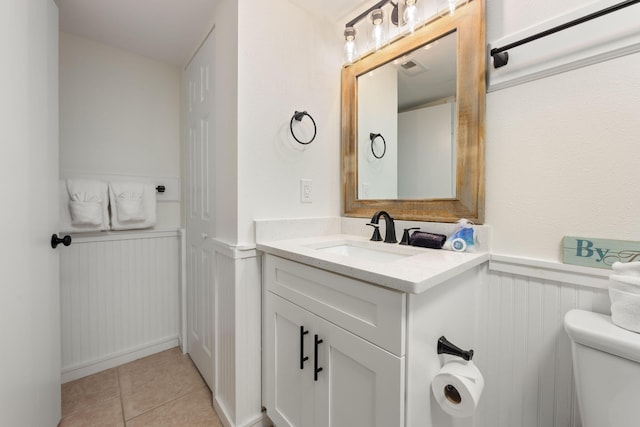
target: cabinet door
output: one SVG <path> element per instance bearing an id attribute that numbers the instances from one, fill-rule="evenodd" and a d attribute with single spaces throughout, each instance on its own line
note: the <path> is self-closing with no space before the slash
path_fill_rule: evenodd
<path id="1" fill-rule="evenodd" d="M 293 304 L 267 291 L 265 298 L 265 334 L 264 341 L 265 373 L 265 405 L 267 409 L 267 414 L 276 426 L 281 427 L 287 426 L 308 427 L 313 427 L 313 415 L 314 395 L 312 342 L 313 336 L 312 330 L 315 316 Z M 303 361 L 301 370 L 301 357 L 307 359 Z M 301 326 L 303 332 L 308 332 L 301 336 Z"/>
<path id="2" fill-rule="evenodd" d="M 404 425 L 404 358 L 400 358 L 318 317 L 309 343 L 314 344 L 314 336 L 318 333 L 318 339 L 323 341 L 318 345 L 318 366 L 323 369 L 318 373 L 316 384 L 315 426 L 320 427 L 384 427 Z"/>

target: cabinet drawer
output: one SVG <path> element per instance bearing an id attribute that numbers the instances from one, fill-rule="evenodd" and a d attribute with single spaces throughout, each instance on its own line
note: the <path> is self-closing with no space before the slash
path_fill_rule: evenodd
<path id="1" fill-rule="evenodd" d="M 264 275 L 266 289 L 359 336 L 399 356 L 404 356 L 405 340 L 405 321 L 406 299 L 404 293 L 379 286 L 267 254 L 264 259 Z"/>

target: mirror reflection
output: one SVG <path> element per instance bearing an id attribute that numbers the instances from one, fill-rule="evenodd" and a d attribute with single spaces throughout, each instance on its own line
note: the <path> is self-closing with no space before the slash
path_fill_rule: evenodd
<path id="1" fill-rule="evenodd" d="M 453 32 L 421 46 L 393 60 L 357 77 L 358 199 L 455 199 L 456 185 L 456 131 L 457 123 L 456 84 L 457 32 Z"/>

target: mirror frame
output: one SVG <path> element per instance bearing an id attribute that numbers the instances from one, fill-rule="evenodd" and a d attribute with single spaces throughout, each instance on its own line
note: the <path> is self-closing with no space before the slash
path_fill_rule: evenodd
<path id="1" fill-rule="evenodd" d="M 458 8 L 453 16 L 437 17 L 420 28 L 411 35 L 401 35 L 379 51 L 370 54 L 342 69 L 342 176 L 343 216 L 370 217 L 377 211 L 386 209 L 395 219 L 440 222 L 454 222 L 461 218 L 466 218 L 477 224 L 484 223 L 485 177 L 484 131 L 485 113 L 485 60 L 485 25 L 484 0 L 473 0 Z M 357 77 L 364 74 L 409 52 L 454 31 L 457 32 L 457 86 L 456 90 L 457 128 L 457 159 L 456 196 L 450 199 L 358 199 L 357 104 Z"/>

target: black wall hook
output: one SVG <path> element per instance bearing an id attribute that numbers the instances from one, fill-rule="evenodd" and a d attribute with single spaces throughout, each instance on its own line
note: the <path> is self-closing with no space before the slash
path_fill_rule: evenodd
<path id="1" fill-rule="evenodd" d="M 315 138 L 317 133 L 317 128 L 315 120 L 312 117 L 307 111 L 295 111 L 293 116 L 290 121 L 290 131 L 293 137 L 299 144 L 306 145 L 310 144 Z M 305 115 L 310 119 L 313 124 L 314 130 L 313 135 L 309 141 L 304 142 L 297 138 L 293 130 L 293 124 L 294 120 L 300 122 L 301 122 Z"/>
<path id="2" fill-rule="evenodd" d="M 460 357 L 467 361 L 473 360 L 472 359 L 475 351 L 471 350 L 465 351 L 461 349 L 447 340 L 443 335 L 438 339 L 437 350 L 437 354 L 442 354 L 444 353 Z"/>
<path id="3" fill-rule="evenodd" d="M 62 243 L 64 246 L 68 246 L 71 244 L 72 240 L 71 236 L 69 235 L 64 236 L 63 238 L 59 238 L 56 233 L 51 236 L 51 248 L 56 249 L 58 245 Z"/>
<path id="4" fill-rule="evenodd" d="M 156 188 L 157 192 L 160 193 L 164 193 L 166 191 L 166 187 L 163 185 L 158 185 Z"/>

